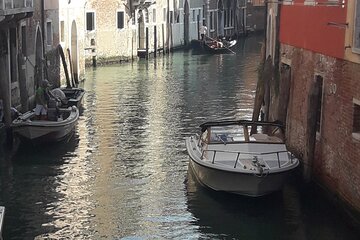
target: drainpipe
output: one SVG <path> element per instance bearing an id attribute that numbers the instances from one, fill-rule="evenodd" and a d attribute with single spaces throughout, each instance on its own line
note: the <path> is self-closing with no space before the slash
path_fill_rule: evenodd
<path id="1" fill-rule="evenodd" d="M 168 53 L 170 53 L 170 47 L 171 49 L 170 42 L 170 24 L 171 26 L 170 19 L 170 4 L 169 0 L 167 0 L 167 35 Z"/>
<path id="2" fill-rule="evenodd" d="M 210 5 L 210 0 L 206 0 L 206 6 L 205 4 L 206 13 L 206 17 L 205 15 L 206 19 L 206 25 L 208 29 L 208 31 L 207 35 L 209 36 L 210 30 L 210 16 L 209 12 L 210 10 L 209 3 Z"/>
<path id="3" fill-rule="evenodd" d="M 45 48 L 45 5 L 44 1 L 46 0 L 41 0 L 41 23 L 42 35 L 42 39 L 43 47 L 42 45 L 43 51 L 43 60 L 45 61 L 43 65 L 44 67 L 43 71 L 45 75 L 45 78 L 48 78 L 47 66 L 47 62 Z"/>

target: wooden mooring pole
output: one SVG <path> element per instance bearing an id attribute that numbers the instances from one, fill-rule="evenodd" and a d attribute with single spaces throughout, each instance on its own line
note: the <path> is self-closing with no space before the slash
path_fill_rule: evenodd
<path id="1" fill-rule="evenodd" d="M 154 56 L 156 59 L 157 53 L 157 26 L 154 26 Z"/>

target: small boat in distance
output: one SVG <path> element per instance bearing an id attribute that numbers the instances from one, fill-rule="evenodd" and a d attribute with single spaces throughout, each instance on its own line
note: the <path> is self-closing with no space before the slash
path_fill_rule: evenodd
<path id="1" fill-rule="evenodd" d="M 236 121 L 227 121 L 207 122 L 199 126 L 201 129 L 200 135 L 189 136 L 185 141 L 188 154 L 190 158 L 189 165 L 192 169 L 198 181 L 203 185 L 217 191 L 223 191 L 243 195 L 255 197 L 262 196 L 277 191 L 281 190 L 291 171 L 299 165 L 299 160 L 292 154 L 288 151 L 284 142 L 283 125 L 270 122 L 262 122 L 243 120 Z"/>
<path id="2" fill-rule="evenodd" d="M 57 142 L 62 140 L 69 136 L 73 131 L 78 120 L 79 116 L 79 109 L 75 106 L 67 108 L 63 108 L 53 109 L 55 118 L 53 118 L 46 120 L 35 120 L 35 111 L 29 111 L 21 115 L 12 122 L 12 127 L 14 134 L 20 137 L 20 139 L 30 141 L 35 144 Z M 52 111 L 50 108 L 48 111 L 48 115 Z"/>
<path id="3" fill-rule="evenodd" d="M 236 39 L 232 40 L 224 40 L 226 39 L 221 40 L 217 40 L 207 37 L 207 40 L 201 41 L 203 40 L 192 40 L 190 45 L 193 50 L 197 53 L 208 53 L 212 54 L 235 53 L 231 48 L 235 46 L 237 44 L 237 40 Z"/>
<path id="4" fill-rule="evenodd" d="M 5 207 L 1 206 L 0 207 L 0 238 L 1 240 L 3 239 L 2 236 L 2 232 L 4 220 L 5 214 Z"/>
<path id="5" fill-rule="evenodd" d="M 233 40 L 228 42 L 226 41 L 217 41 L 205 42 L 203 48 L 204 46 L 204 50 L 210 53 L 215 53 L 213 54 L 222 53 L 235 53 L 230 49 L 237 44 L 237 40 Z"/>
<path id="6" fill-rule="evenodd" d="M 85 90 L 81 88 L 67 87 L 61 87 L 60 89 L 65 95 L 67 99 L 67 105 L 68 107 L 73 106 L 77 106 L 75 107 L 79 108 L 82 106 L 82 102 L 85 92 Z"/>

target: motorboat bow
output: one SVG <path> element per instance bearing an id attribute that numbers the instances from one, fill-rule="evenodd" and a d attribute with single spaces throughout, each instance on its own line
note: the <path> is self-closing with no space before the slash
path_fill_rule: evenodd
<path id="1" fill-rule="evenodd" d="M 192 169 L 198 181 L 203 185 L 217 191 L 224 191 L 242 195 L 257 197 L 281 190 L 291 171 L 299 165 L 299 160 L 287 150 L 284 140 L 283 128 L 281 124 L 269 122 L 260 122 L 244 120 L 237 121 L 229 121 L 207 122 L 200 125 L 201 131 L 200 135 L 196 135 L 186 138 L 186 146 L 190 159 L 189 165 Z"/>
<path id="2" fill-rule="evenodd" d="M 5 207 L 1 206 L 0 207 L 0 239 L 2 239 L 2 233 L 3 225 L 5 214 Z"/>

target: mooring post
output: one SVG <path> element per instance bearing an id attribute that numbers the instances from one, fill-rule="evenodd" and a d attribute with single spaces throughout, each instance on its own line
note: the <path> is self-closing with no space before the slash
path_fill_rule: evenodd
<path id="1" fill-rule="evenodd" d="M 157 51 L 157 26 L 154 26 L 154 56 L 156 59 Z"/>
<path id="2" fill-rule="evenodd" d="M 165 55 L 166 48 L 165 45 L 165 35 L 164 28 L 164 24 L 162 24 L 162 36 L 163 50 L 163 55 Z"/>
<path id="3" fill-rule="evenodd" d="M 148 59 L 149 55 L 149 31 L 147 30 L 149 30 L 147 26 L 146 29 L 146 54 L 145 58 Z"/>

